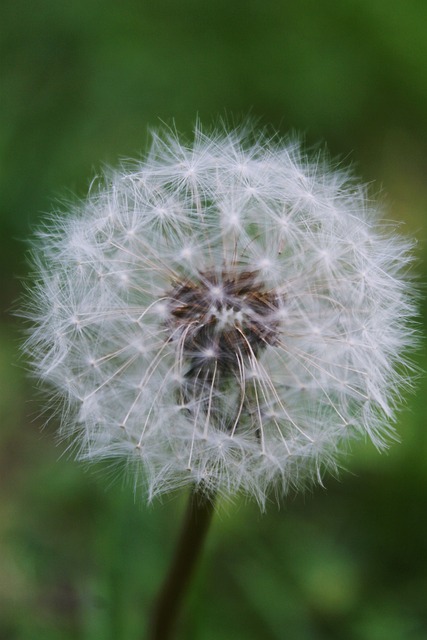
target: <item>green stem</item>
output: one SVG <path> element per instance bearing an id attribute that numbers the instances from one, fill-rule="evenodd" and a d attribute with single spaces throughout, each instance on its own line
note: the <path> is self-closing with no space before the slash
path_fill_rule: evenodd
<path id="1" fill-rule="evenodd" d="M 167 640 L 172 638 L 184 596 L 187 589 L 206 535 L 214 510 L 214 495 L 207 495 L 205 491 L 196 488 L 190 497 L 180 536 L 170 570 L 166 577 L 154 607 L 148 636 L 148 640 Z"/>

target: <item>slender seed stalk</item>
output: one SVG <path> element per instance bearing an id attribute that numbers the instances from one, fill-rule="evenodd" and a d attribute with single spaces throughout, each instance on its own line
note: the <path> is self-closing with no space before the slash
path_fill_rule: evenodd
<path id="1" fill-rule="evenodd" d="M 183 524 L 171 566 L 159 594 L 153 610 L 147 640 L 167 640 L 173 637 L 174 632 L 182 603 L 205 539 L 214 510 L 215 496 L 196 489 L 190 496 Z"/>

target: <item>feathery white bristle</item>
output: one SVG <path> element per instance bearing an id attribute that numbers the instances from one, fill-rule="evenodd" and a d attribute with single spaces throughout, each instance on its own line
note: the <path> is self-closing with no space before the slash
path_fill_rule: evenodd
<path id="1" fill-rule="evenodd" d="M 412 244 L 381 224 L 380 213 L 348 173 L 330 168 L 323 158 L 306 158 L 298 142 L 271 142 L 263 135 L 249 143 L 244 129 L 207 135 L 197 126 L 193 143 L 185 146 L 176 135 L 155 136 L 147 159 L 110 174 L 69 217 L 57 215 L 40 233 L 35 255 L 36 282 L 29 296 L 26 313 L 33 323 L 26 347 L 38 377 L 50 386 L 61 416 L 61 433 L 76 438 L 82 459 L 118 458 L 133 462 L 138 473 L 142 470 L 149 498 L 194 482 L 232 495 L 240 491 L 254 497 L 263 506 L 271 489 L 280 493 L 321 478 L 324 468 L 334 468 L 337 453 L 354 435 L 365 435 L 382 448 L 390 435 L 400 390 L 409 380 L 404 350 L 413 343 L 411 287 L 406 276 Z"/>

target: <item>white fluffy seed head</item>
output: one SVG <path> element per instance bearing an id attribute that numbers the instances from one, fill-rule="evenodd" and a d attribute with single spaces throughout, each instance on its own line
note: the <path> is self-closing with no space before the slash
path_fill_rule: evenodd
<path id="1" fill-rule="evenodd" d="M 61 433 L 75 438 L 81 459 L 124 459 L 143 477 L 149 498 L 190 483 L 231 495 L 242 492 L 254 497 L 262 507 L 271 490 L 279 494 L 321 478 L 325 468 L 334 467 L 337 454 L 353 436 L 367 436 L 381 448 L 391 434 L 396 404 L 410 368 L 403 352 L 413 343 L 411 290 L 407 276 L 411 244 L 380 223 L 380 213 L 348 173 L 331 169 L 325 160 L 306 158 L 297 142 L 248 138 L 244 129 L 207 135 L 197 128 L 192 144 L 183 144 L 176 135 L 155 136 L 146 159 L 109 174 L 68 217 L 57 215 L 40 234 L 35 253 L 36 282 L 28 295 L 25 314 L 33 323 L 25 346 L 38 376 L 50 388 L 61 418 Z"/>

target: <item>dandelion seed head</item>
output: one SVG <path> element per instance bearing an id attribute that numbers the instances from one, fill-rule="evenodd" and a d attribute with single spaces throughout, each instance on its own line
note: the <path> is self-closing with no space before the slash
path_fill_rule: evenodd
<path id="1" fill-rule="evenodd" d="M 330 167 L 326 158 L 306 156 L 299 142 L 270 140 L 264 134 L 250 135 L 243 129 L 206 133 L 198 125 L 192 143 L 183 143 L 176 134 L 155 135 L 147 158 L 107 174 L 83 202 L 67 215 L 55 215 L 39 234 L 34 253 L 35 282 L 27 297 L 25 314 L 32 323 L 25 347 L 38 377 L 44 382 L 60 415 L 62 435 L 75 439 L 79 456 L 85 460 L 114 459 L 126 461 L 143 480 L 148 498 L 194 483 L 232 496 L 240 491 L 256 499 L 263 508 L 270 493 L 280 495 L 311 482 L 321 482 L 325 469 L 334 469 L 339 454 L 355 436 L 368 437 L 381 449 L 389 440 L 402 389 L 410 383 L 411 366 L 406 354 L 414 342 L 412 290 L 406 273 L 411 262 L 411 244 L 381 222 L 381 212 L 347 171 Z"/>

